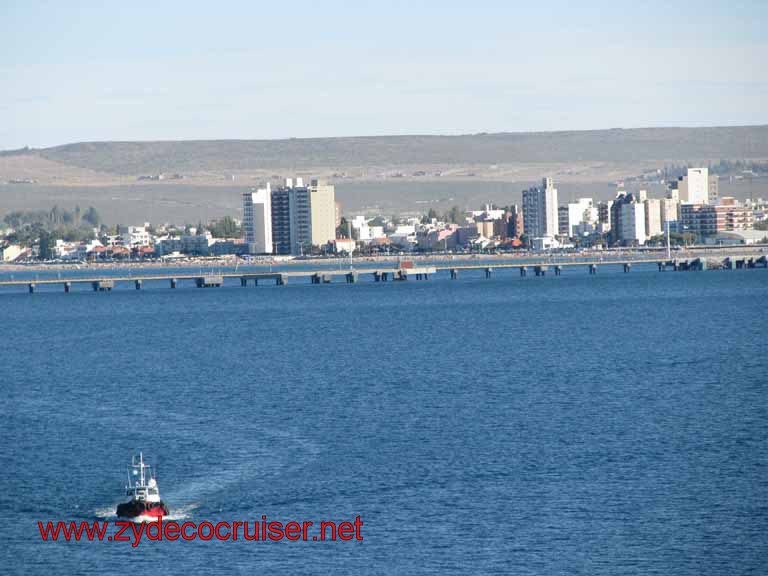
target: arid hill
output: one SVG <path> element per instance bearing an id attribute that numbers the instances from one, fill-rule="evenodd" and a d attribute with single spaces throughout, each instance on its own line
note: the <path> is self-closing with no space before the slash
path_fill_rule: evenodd
<path id="1" fill-rule="evenodd" d="M 768 126 L 697 128 L 655 128 L 557 132 L 480 134 L 453 136 L 393 136 L 272 140 L 166 141 L 156 142 L 99 142 L 68 144 L 38 151 L 44 158 L 64 164 L 107 173 L 130 175 L 163 172 L 187 172 L 229 170 L 273 170 L 324 167 L 371 167 L 409 165 L 503 164 L 518 163 L 573 163 L 593 161 L 614 163 L 663 162 L 731 158 L 768 159 Z"/>
<path id="2" fill-rule="evenodd" d="M 240 216 L 242 190 L 290 176 L 319 177 L 336 184 L 337 197 L 346 213 L 424 213 L 431 207 L 442 211 L 454 205 L 469 209 L 490 202 L 504 205 L 520 202 L 520 191 L 546 176 L 555 177 L 561 203 L 583 195 L 602 200 L 613 196 L 618 185 L 647 189 L 651 196 L 664 195 L 663 169 L 669 165 L 705 165 L 723 160 L 751 160 L 765 163 L 768 158 L 768 126 L 711 128 L 659 128 L 533 133 L 508 133 L 449 136 L 395 136 L 307 139 L 74 143 L 50 148 L 0 151 L 0 215 L 19 209 L 49 209 L 53 207 L 95 206 L 108 222 L 174 221 L 191 222 L 227 214 Z M 768 177 L 728 178 L 721 180 L 721 194 L 739 197 L 768 197 Z"/>

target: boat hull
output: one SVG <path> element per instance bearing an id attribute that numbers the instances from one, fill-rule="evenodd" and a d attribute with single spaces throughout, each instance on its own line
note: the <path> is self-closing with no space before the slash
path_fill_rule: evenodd
<path id="1" fill-rule="evenodd" d="M 162 501 L 158 502 L 148 502 L 133 500 L 117 505 L 117 516 L 125 518 L 136 519 L 144 518 L 152 520 L 168 515 L 168 508 Z"/>

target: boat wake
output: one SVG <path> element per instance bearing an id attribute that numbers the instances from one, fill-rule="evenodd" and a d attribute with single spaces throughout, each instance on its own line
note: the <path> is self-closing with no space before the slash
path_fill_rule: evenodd
<path id="1" fill-rule="evenodd" d="M 162 516 L 164 521 L 177 521 L 186 520 L 192 517 L 194 511 L 199 507 L 199 503 L 191 503 L 184 505 L 171 507 L 170 514 Z M 94 511 L 94 516 L 99 519 L 108 520 L 117 520 L 116 510 L 117 502 L 110 506 L 98 508 Z M 153 521 L 157 518 L 141 517 L 139 521 Z"/>

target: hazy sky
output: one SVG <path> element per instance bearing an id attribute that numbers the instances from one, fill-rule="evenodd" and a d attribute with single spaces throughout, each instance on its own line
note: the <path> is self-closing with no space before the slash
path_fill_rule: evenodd
<path id="1" fill-rule="evenodd" d="M 273 2 L 67 1 L 0 0 L 0 149 L 94 140 L 256 138 L 433 133 L 439 134 L 679 125 L 683 126 L 768 124 L 768 0 L 591 2 L 555 1 L 366 2 L 362 1 Z"/>

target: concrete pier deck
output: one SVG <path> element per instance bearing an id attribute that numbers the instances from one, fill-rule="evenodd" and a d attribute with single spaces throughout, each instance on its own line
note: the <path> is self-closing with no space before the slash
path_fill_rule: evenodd
<path id="1" fill-rule="evenodd" d="M 0 287 L 26 287 L 29 293 L 35 293 L 40 286 L 59 285 L 68 293 L 76 284 L 89 285 L 97 292 L 109 292 L 119 284 L 130 283 L 139 291 L 149 282 L 167 282 L 170 288 L 176 288 L 179 283 L 185 282 L 201 288 L 221 287 L 229 280 L 239 280 L 241 286 L 258 285 L 260 281 L 283 286 L 288 284 L 290 279 L 308 279 L 311 284 L 327 284 L 337 281 L 353 284 L 358 282 L 361 275 L 370 275 L 375 282 L 426 280 L 437 273 L 446 272 L 454 280 L 465 272 L 479 271 L 487 279 L 491 279 L 495 270 L 518 269 L 521 277 L 528 277 L 527 270 L 532 270 L 536 277 L 544 277 L 549 269 L 554 270 L 554 276 L 561 276 L 567 268 L 584 267 L 590 275 L 597 274 L 602 267 L 618 266 L 627 274 L 638 264 L 655 264 L 659 271 L 698 271 L 716 269 L 736 270 L 758 268 L 768 268 L 768 257 L 764 254 L 741 255 L 689 258 L 683 259 L 645 258 L 597 260 L 559 261 L 551 259 L 538 262 L 458 264 L 454 263 L 426 266 L 367 267 L 340 269 L 291 270 L 275 272 L 237 272 L 174 274 L 139 274 L 106 276 L 8 280 L 0 281 Z"/>

